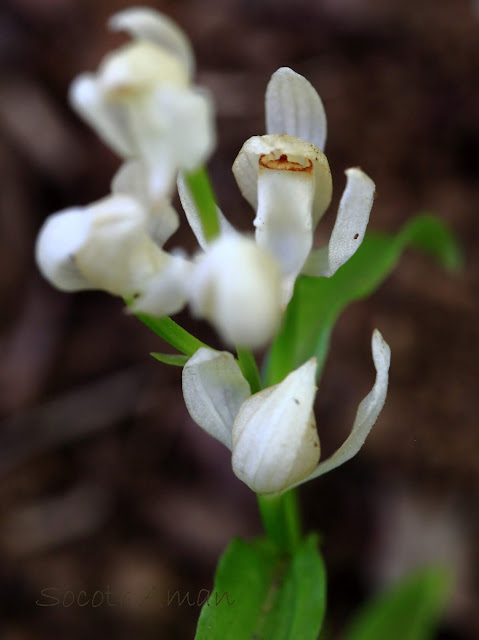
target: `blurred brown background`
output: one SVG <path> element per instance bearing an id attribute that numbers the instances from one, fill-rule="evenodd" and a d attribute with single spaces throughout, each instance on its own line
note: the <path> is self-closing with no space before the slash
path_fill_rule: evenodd
<path id="1" fill-rule="evenodd" d="M 437 560 L 449 565 L 455 574 L 454 591 L 439 638 L 461 640 L 479 638 L 479 428 L 477 417 L 477 323 L 479 164 L 479 4 L 470 0 L 388 0 L 340 0 L 276 2 L 272 0 L 180 0 L 150 3 L 179 22 L 191 38 L 198 56 L 198 81 L 210 88 L 217 102 L 219 146 L 210 170 L 223 210 L 240 228 L 250 228 L 253 214 L 238 193 L 229 167 L 247 137 L 264 132 L 263 94 L 271 72 L 284 64 L 307 76 L 323 97 L 329 124 L 327 152 L 336 186 L 332 210 L 318 232 L 324 241 L 345 181 L 343 169 L 359 164 L 376 180 L 378 192 L 370 227 L 393 232 L 417 211 L 435 212 L 454 228 L 466 251 L 466 273 L 451 277 L 426 258 L 408 252 L 395 274 L 370 300 L 353 305 L 339 321 L 318 396 L 317 419 L 325 455 L 341 442 L 374 378 L 369 348 L 371 328 L 378 325 L 391 346 L 393 355 L 389 397 L 382 415 L 361 455 L 340 470 L 301 489 L 307 527 L 321 529 L 330 583 L 330 630 L 334 639 L 358 604 L 414 567 Z M 160 340 L 122 310 L 121 302 L 100 293 L 68 295 L 52 290 L 37 274 L 32 255 L 36 231 L 49 213 L 73 204 L 85 204 L 105 195 L 118 161 L 70 111 L 66 97 L 69 84 L 80 71 L 94 69 L 106 51 L 124 39 L 105 30 L 106 17 L 129 3 L 111 0 L 3 0 L 0 10 L 0 638 L 7 640 L 110 638 L 117 640 L 192 638 L 199 609 L 195 606 L 162 606 L 168 591 L 190 592 L 192 599 L 211 584 L 216 560 L 232 535 L 252 536 L 261 531 L 253 494 L 232 475 L 228 452 L 193 425 L 181 400 L 180 370 L 155 363 L 147 354 L 163 348 Z M 80 591 L 110 593 L 111 606 L 66 606 Z M 55 587 L 60 606 L 38 607 L 42 589 Z M 170 242 L 194 250 L 193 234 L 184 227 Z M 215 347 L 220 344 L 203 324 L 197 333 Z M 192 322 L 186 313 L 178 320 L 191 329 Z"/>

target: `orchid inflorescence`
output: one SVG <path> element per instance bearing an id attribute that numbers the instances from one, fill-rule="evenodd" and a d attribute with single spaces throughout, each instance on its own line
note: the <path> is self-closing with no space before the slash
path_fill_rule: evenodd
<path id="1" fill-rule="evenodd" d="M 322 101 L 307 79 L 284 66 L 273 74 L 266 89 L 266 134 L 246 140 L 232 167 L 240 191 L 255 212 L 254 236 L 236 231 L 215 204 L 213 231 L 209 229 L 189 177 L 207 161 L 215 146 L 214 107 L 208 92 L 192 83 L 194 60 L 189 40 L 172 21 L 152 9 L 138 8 L 119 12 L 110 21 L 111 28 L 128 32 L 133 40 L 105 57 L 96 73 L 83 74 L 73 82 L 70 97 L 73 107 L 124 161 L 113 179 L 110 195 L 90 205 L 70 208 L 48 217 L 39 234 L 35 255 L 42 274 L 56 287 L 65 291 L 100 289 L 129 300 L 129 311 L 162 317 L 177 313 L 188 304 L 194 316 L 210 321 L 227 344 L 246 348 L 262 348 L 273 340 L 300 274 L 330 278 L 355 252 L 363 240 L 374 198 L 374 182 L 359 167 L 346 170 L 347 180 L 329 245 L 313 250 L 313 233 L 331 201 L 332 183 L 328 161 L 323 152 L 326 138 L 326 118 Z M 357 453 L 381 411 L 387 391 L 390 350 L 377 329 L 371 341 L 377 376 L 372 390 L 360 404 L 350 437 L 331 458 L 319 463 L 320 449 L 313 408 L 316 391 L 316 361 L 313 357 L 278 384 L 252 394 L 251 386 L 231 352 L 200 347 L 183 368 L 183 392 L 188 411 L 197 424 L 231 450 L 235 474 L 259 494 L 277 494 L 333 469 Z M 163 247 L 179 227 L 180 219 L 171 202 L 176 188 L 189 223 L 201 249 L 192 259 L 181 249 L 165 251 Z"/>

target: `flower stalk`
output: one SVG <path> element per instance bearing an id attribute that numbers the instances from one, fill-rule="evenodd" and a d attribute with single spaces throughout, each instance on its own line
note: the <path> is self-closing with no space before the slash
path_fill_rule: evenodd
<path id="1" fill-rule="evenodd" d="M 192 172 L 185 173 L 185 180 L 195 202 L 199 215 L 205 238 L 208 242 L 219 236 L 220 228 L 214 194 L 209 177 L 204 167 L 201 167 Z"/>
<path id="2" fill-rule="evenodd" d="M 258 505 L 264 529 L 269 538 L 284 552 L 294 553 L 301 539 L 301 522 L 297 491 L 294 489 L 279 495 L 258 495 Z"/>
<path id="3" fill-rule="evenodd" d="M 252 394 L 259 392 L 262 388 L 260 374 L 255 357 L 251 350 L 239 347 L 236 348 L 239 365 L 244 377 L 248 381 Z"/>

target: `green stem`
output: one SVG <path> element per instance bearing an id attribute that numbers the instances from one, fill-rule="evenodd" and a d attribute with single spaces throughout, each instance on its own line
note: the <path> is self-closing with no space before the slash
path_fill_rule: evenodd
<path id="1" fill-rule="evenodd" d="M 296 490 L 293 489 L 283 494 L 270 496 L 264 495 L 258 495 L 259 508 L 264 528 L 269 538 L 276 543 L 281 550 L 293 553 L 301 539 L 301 529 L 299 508 Z"/>
<path id="2" fill-rule="evenodd" d="M 202 166 L 198 169 L 189 173 L 185 173 L 185 180 L 195 202 L 199 215 L 205 238 L 208 241 L 212 240 L 219 234 L 220 230 L 218 215 L 214 193 L 206 170 Z"/>
<path id="3" fill-rule="evenodd" d="M 254 394 L 261 390 L 261 383 L 259 370 L 254 355 L 250 350 L 239 347 L 236 348 L 238 360 L 239 365 L 244 376 L 250 385 L 251 393 Z"/>
<path id="4" fill-rule="evenodd" d="M 135 316 L 150 329 L 179 351 L 188 356 L 192 356 L 201 347 L 209 347 L 183 328 L 170 318 L 168 316 L 157 318 L 144 313 L 139 313 Z"/>

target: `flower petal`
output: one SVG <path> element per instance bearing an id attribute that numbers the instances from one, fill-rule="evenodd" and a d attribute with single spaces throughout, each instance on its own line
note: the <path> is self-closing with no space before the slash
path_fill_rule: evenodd
<path id="1" fill-rule="evenodd" d="M 141 204 L 126 196 L 114 195 L 101 200 L 87 208 L 91 220 L 88 235 L 75 253 L 75 262 L 83 275 L 93 287 L 107 291 L 115 295 L 129 296 L 135 294 L 148 279 L 158 271 L 162 264 L 162 252 L 153 242 L 146 232 L 147 215 Z"/>
<path id="2" fill-rule="evenodd" d="M 313 162 L 305 165 L 287 160 L 271 159 L 270 154 L 261 156 L 259 164 L 258 191 L 258 206 L 254 224 L 256 228 L 256 242 L 271 252 L 277 259 L 281 267 L 282 275 L 294 284 L 294 282 L 311 250 L 313 239 L 312 209 L 314 192 Z M 290 297 L 283 299 L 283 305 L 286 306 Z M 293 292 L 290 285 L 287 292 L 288 296 Z"/>
<path id="3" fill-rule="evenodd" d="M 319 441 L 312 411 L 316 392 L 315 377 L 317 360 L 313 358 L 291 373 L 280 383 L 257 393 L 243 403 L 235 420 L 232 432 L 232 463 L 235 474 L 253 490 L 262 494 L 277 493 L 288 489 L 290 485 L 303 479 L 315 468 L 319 459 Z"/>
<path id="4" fill-rule="evenodd" d="M 358 408 L 355 420 L 350 435 L 340 448 L 329 458 L 319 464 L 315 470 L 304 480 L 298 484 L 308 481 L 330 471 L 346 462 L 357 454 L 364 443 L 379 415 L 385 402 L 388 384 L 388 374 L 390 363 L 390 349 L 379 331 L 375 328 L 372 338 L 372 345 L 373 359 L 376 370 L 376 380 L 371 392 L 363 399 Z"/>
<path id="5" fill-rule="evenodd" d="M 185 180 L 184 175 L 180 172 L 177 181 L 178 194 L 183 208 L 189 224 L 200 246 L 203 250 L 207 250 L 209 243 L 205 238 L 198 210 L 190 191 Z M 217 211 L 221 234 L 231 234 L 236 233 L 234 228 L 224 216 L 218 206 Z"/>
<path id="6" fill-rule="evenodd" d="M 220 352 L 205 348 L 200 348 L 189 360 L 183 370 L 183 376 L 182 380 L 185 403 L 191 418 L 205 431 L 231 449 L 231 431 L 234 420 L 242 404 L 250 395 L 250 388 L 232 354 L 228 352 Z"/>
<path id="7" fill-rule="evenodd" d="M 282 67 L 273 74 L 267 86 L 265 99 L 266 115 L 266 128 L 268 134 L 288 134 L 313 143 L 321 150 L 324 150 L 327 132 L 326 114 L 321 100 L 317 92 L 307 79 L 287 67 Z"/>
<path id="8" fill-rule="evenodd" d="M 341 199 L 335 224 L 328 246 L 312 251 L 302 272 L 307 275 L 331 277 L 357 250 L 363 241 L 374 199 L 375 184 L 365 173 L 358 168 L 351 168 L 346 171 L 347 184 Z"/>
<path id="9" fill-rule="evenodd" d="M 339 205 L 338 213 L 329 244 L 329 259 L 330 275 L 334 274 L 356 251 L 361 244 L 364 237 L 374 199 L 375 184 L 365 173 L 358 168 L 351 168 L 346 171 L 347 184 Z"/>
<path id="10" fill-rule="evenodd" d="M 148 231 L 152 238 L 159 247 L 163 246 L 166 242 L 177 230 L 180 224 L 178 215 L 168 198 L 164 197 L 154 200 L 150 198 L 148 186 L 148 173 L 144 163 L 138 160 L 131 160 L 123 164 L 114 176 L 111 187 L 113 194 L 127 195 L 140 202 L 148 212 Z"/>
<path id="11" fill-rule="evenodd" d="M 108 25 L 112 30 L 128 32 L 133 38 L 150 41 L 167 49 L 180 59 L 191 76 L 194 71 L 194 57 L 190 41 L 184 33 L 173 21 L 163 14 L 147 7 L 131 8 L 115 13 L 109 20 Z"/>
<path id="12" fill-rule="evenodd" d="M 105 56 L 98 69 L 98 80 L 101 88 L 111 101 L 117 101 L 121 103 L 127 103 L 138 98 L 159 86 L 166 86 L 182 88 L 189 87 L 189 77 L 187 71 L 179 60 L 165 49 L 145 40 L 131 42 Z"/>
<path id="13" fill-rule="evenodd" d="M 82 274 L 79 270 L 75 260 L 76 253 L 86 240 L 90 231 L 91 217 L 83 208 L 78 207 L 64 210 L 48 217 L 44 223 L 37 237 L 35 253 L 37 264 L 43 276 L 55 287 L 64 291 L 75 291 L 94 288 Z"/>
<path id="14" fill-rule="evenodd" d="M 170 87 L 159 87 L 135 109 L 131 109 L 130 116 L 132 127 L 139 151 L 149 170 L 149 196 L 154 199 L 170 194 L 179 170 L 192 171 L 207 160 L 214 147 L 215 141 L 215 133 L 212 101 L 206 92 L 190 89 L 177 89 Z"/>
<path id="15" fill-rule="evenodd" d="M 123 157 L 128 157 L 134 154 L 135 148 L 124 112 L 120 106 L 107 100 L 96 79 L 93 74 L 82 74 L 72 83 L 69 93 L 69 98 L 73 107 L 77 112 L 117 154 Z"/>
<path id="16" fill-rule="evenodd" d="M 274 258 L 251 239 L 238 234 L 221 236 L 210 245 L 207 252 L 199 256 L 190 281 L 190 300 L 192 312 L 196 315 L 207 319 L 213 324 L 226 342 L 244 347 L 255 348 L 263 347 L 273 336 L 278 327 L 281 316 L 281 280 L 278 266 Z"/>
<path id="17" fill-rule="evenodd" d="M 158 271 L 152 276 L 141 283 L 137 296 L 128 309 L 133 313 L 142 312 L 159 317 L 176 314 L 184 307 L 187 301 L 187 286 L 193 265 L 180 255 L 169 254 L 161 250 L 162 259 L 158 263 Z"/>

